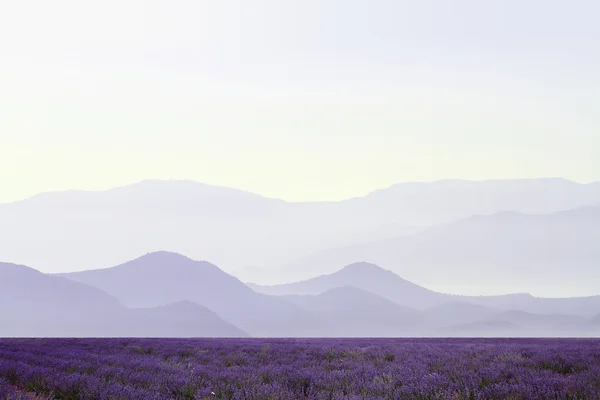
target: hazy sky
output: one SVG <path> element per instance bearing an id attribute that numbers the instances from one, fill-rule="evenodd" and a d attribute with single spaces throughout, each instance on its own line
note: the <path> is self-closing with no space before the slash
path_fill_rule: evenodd
<path id="1" fill-rule="evenodd" d="M 333 0 L 137 0 L 71 1 L 23 0 L 0 2 L 0 201 L 12 201 L 43 191 L 75 188 L 103 189 L 150 178 L 194 180 L 244 189 L 290 200 L 341 199 L 403 181 L 460 178 L 474 179 L 560 176 L 582 182 L 600 180 L 600 28 L 600 3 L 596 1 L 518 0 L 493 1 Z"/>

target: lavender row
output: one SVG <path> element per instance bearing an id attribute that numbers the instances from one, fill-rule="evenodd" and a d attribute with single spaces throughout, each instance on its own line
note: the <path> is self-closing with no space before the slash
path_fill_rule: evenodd
<path id="1" fill-rule="evenodd" d="M 600 399 L 600 340 L 538 339 L 276 339 L 0 339 L 0 398 L 79 399 L 402 399 Z"/>

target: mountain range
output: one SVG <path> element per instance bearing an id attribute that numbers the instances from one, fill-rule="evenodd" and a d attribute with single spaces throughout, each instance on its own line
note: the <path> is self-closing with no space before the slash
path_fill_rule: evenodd
<path id="1" fill-rule="evenodd" d="M 269 284 L 295 281 L 334 271 L 341 266 L 364 260 L 383 266 L 414 282 L 443 291 L 461 292 L 465 286 L 480 288 L 482 293 L 533 290 L 536 294 L 555 295 L 593 294 L 598 281 L 599 246 L 597 241 L 600 194 L 600 183 L 580 184 L 562 179 L 533 179 L 529 180 L 496 180 L 477 182 L 456 180 L 400 184 L 359 197 L 342 201 L 296 203 L 267 198 L 240 190 L 218 187 L 187 181 L 149 181 L 101 192 L 72 191 L 41 194 L 25 200 L 0 205 L 0 259 L 34 267 L 45 272 L 68 272 L 116 265 L 140 255 L 166 249 L 200 259 L 208 259 L 243 280 Z"/>
<path id="2" fill-rule="evenodd" d="M 88 337 L 120 337 L 129 336 L 160 337 L 195 337 L 199 336 L 220 337 L 245 337 L 246 333 L 221 319 L 218 315 L 201 305 L 188 302 L 171 303 L 152 308 L 126 308 L 120 301 L 101 290 L 63 277 L 48 275 L 24 266 L 12 264 L 0 263 L 0 337 L 43 337 L 47 336 Z"/>
<path id="3" fill-rule="evenodd" d="M 148 254 L 118 266 L 104 269 L 56 275 L 45 274 L 24 266 L 0 263 L 0 336 L 124 336 L 165 337 L 307 337 L 489 336 L 600 336 L 600 296 L 573 298 L 539 298 L 524 294 L 496 296 L 457 296 L 432 291 L 403 279 L 395 273 L 365 262 L 351 264 L 334 273 L 291 284 L 272 286 L 247 285 L 209 262 L 193 260 L 179 254 L 162 251 Z"/>
<path id="4" fill-rule="evenodd" d="M 329 336 L 342 337 L 348 336 L 353 337 L 377 337 L 416 336 L 425 332 L 422 322 L 416 310 L 399 305 L 377 294 L 373 293 L 350 286 L 339 286 L 317 295 L 295 295 L 283 296 L 289 301 L 305 309 L 330 324 L 330 330 L 325 334 Z"/>
<path id="5" fill-rule="evenodd" d="M 317 295 L 340 286 L 352 286 L 384 297 L 402 306 L 414 308 L 423 311 L 440 306 L 465 308 L 465 303 L 470 304 L 470 312 L 481 312 L 481 306 L 500 311 L 519 310 L 535 314 L 551 315 L 557 313 L 590 317 L 600 312 L 600 296 L 593 296 L 562 298 L 550 298 L 536 297 L 526 293 L 519 293 L 490 296 L 470 296 L 447 294 L 433 291 L 405 280 L 393 272 L 382 268 L 374 264 L 363 262 L 349 265 L 334 273 L 320 276 L 306 280 L 287 284 L 262 286 L 254 284 L 248 284 L 252 289 L 258 292 L 274 295 Z M 451 311 L 447 308 L 444 313 Z"/>
<path id="6" fill-rule="evenodd" d="M 477 287 L 484 292 L 505 292 L 509 290 L 530 290 L 539 293 L 558 293 L 566 295 L 577 293 L 595 294 L 600 278 L 600 218 L 600 206 L 590 206 L 544 215 L 531 215 L 514 212 L 502 212 L 491 215 L 473 216 L 457 221 L 433 227 L 408 236 L 317 252 L 288 268 L 294 271 L 302 271 L 303 275 L 329 272 L 337 266 L 345 265 L 356 260 L 366 260 L 392 269 L 408 279 L 430 287 L 443 287 L 447 290 L 460 293 L 466 286 Z"/>
<path id="7" fill-rule="evenodd" d="M 226 273 L 211 263 L 193 260 L 178 254 L 166 252 L 155 252 L 118 266 L 112 268 L 79 272 L 62 275 L 67 278 L 99 289 L 115 297 L 127 307 L 157 307 L 173 303 L 188 301 L 207 307 L 232 324 L 255 336 L 315 336 L 321 328 L 319 320 L 309 313 L 284 299 L 263 294 L 254 291 L 236 278 Z"/>
<path id="8" fill-rule="evenodd" d="M 580 184 L 561 179 L 499 180 L 478 182 L 454 180 L 396 185 L 356 198 L 334 202 L 293 203 L 241 191 L 186 181 L 149 181 L 101 192 L 73 191 L 41 194 L 19 202 L 0 204 L 0 261 L 0 300 L 0 336 L 44 336 L 267 337 L 374 336 L 591 336 L 600 334 L 600 296 L 596 296 L 600 274 L 600 183 Z"/>

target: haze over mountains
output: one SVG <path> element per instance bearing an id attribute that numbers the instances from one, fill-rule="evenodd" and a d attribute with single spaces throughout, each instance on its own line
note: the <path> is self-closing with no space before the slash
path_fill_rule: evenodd
<path id="1" fill-rule="evenodd" d="M 186 302 L 164 304 L 159 307 L 142 309 L 127 309 L 114 297 L 97 288 L 79 283 L 62 277 L 44 274 L 24 266 L 12 264 L 0 263 L 0 337 L 13 336 L 23 337 L 58 336 L 76 337 L 99 336 L 119 337 L 128 336 L 160 337 L 203 336 L 230 337 L 247 336 L 245 332 L 224 321 L 214 313 L 203 306 Z"/>
<path id="2" fill-rule="evenodd" d="M 435 292 L 409 282 L 389 271 L 368 263 L 356 263 L 329 275 L 316 277 L 308 281 L 274 287 L 248 286 L 211 263 L 192 260 L 176 253 L 158 252 L 148 254 L 121 265 L 106 269 L 65 274 L 60 276 L 44 274 L 26 267 L 10 264 L 0 264 L 0 336 L 119 336 L 226 337 L 251 335 L 257 337 L 349 337 L 438 336 L 600 336 L 600 296 L 565 299 L 537 298 L 529 295 L 479 296 L 455 296 Z"/>
<path id="3" fill-rule="evenodd" d="M 0 336 L 220 336 L 294 337 L 349 336 L 591 336 L 600 334 L 600 240 L 600 184 L 579 184 L 560 179 L 472 182 L 455 180 L 397 185 L 365 196 L 338 202 L 292 203 L 240 191 L 184 181 L 149 181 L 103 192 L 46 193 L 17 203 L 0 204 L 0 260 L 15 264 L 0 264 Z M 499 295 L 466 295 L 471 293 Z"/>
<path id="4" fill-rule="evenodd" d="M 400 184 L 357 198 L 336 202 L 290 203 L 241 191 L 186 181 L 150 181 L 102 192 L 67 192 L 42 194 L 26 200 L 0 205 L 0 260 L 28 265 L 46 272 L 63 272 L 108 267 L 150 252 L 166 249 L 188 255 L 193 258 L 209 260 L 246 281 L 265 283 L 291 282 L 331 272 L 351 263 L 368 261 L 392 270 L 409 280 L 433 288 L 460 293 L 475 288 L 482 293 L 525 291 L 546 295 L 572 295 L 595 294 L 599 277 L 600 245 L 597 240 L 600 198 L 600 183 L 580 184 L 561 179 L 534 179 L 530 180 L 500 180 L 477 182 L 456 180 Z"/>
<path id="5" fill-rule="evenodd" d="M 207 307 L 229 322 L 256 336 L 304 336 L 317 334 L 321 324 L 314 316 L 300 308 L 280 298 L 269 296 L 255 292 L 236 278 L 227 274 L 214 265 L 207 262 L 199 262 L 174 253 L 164 252 L 155 252 L 113 268 L 80 272 L 63 275 L 68 278 L 100 289 L 118 299 L 127 307 L 157 307 L 173 303 L 188 301 Z"/>
<path id="6" fill-rule="evenodd" d="M 382 296 L 351 286 L 338 286 L 334 288 L 317 295 L 297 295 L 283 296 L 289 301 L 303 308 L 327 322 L 331 327 L 328 335 L 337 337 L 354 336 L 380 337 L 411 336 L 422 334 L 426 331 L 421 319 L 416 311 L 410 308 L 401 306 Z"/>
<path id="7" fill-rule="evenodd" d="M 453 312 L 462 313 L 465 309 L 465 302 L 470 306 L 466 309 L 471 313 L 475 312 L 477 316 L 483 307 L 474 307 L 478 305 L 501 311 L 517 310 L 548 315 L 555 314 L 564 314 L 577 315 L 589 317 L 598 313 L 600 309 L 600 296 L 594 296 L 563 298 L 548 298 L 536 297 L 526 293 L 522 293 L 488 296 L 467 296 L 439 293 L 420 286 L 403 279 L 394 273 L 373 264 L 365 263 L 357 263 L 345 267 L 334 273 L 317 277 L 304 281 L 288 284 L 265 286 L 249 284 L 255 291 L 274 295 L 319 295 L 337 287 L 352 286 L 382 296 L 402 306 L 409 307 L 423 311 L 441 306 L 453 308 Z"/>
<path id="8" fill-rule="evenodd" d="M 319 276 L 308 280 L 294 283 L 270 286 L 264 286 L 249 284 L 255 291 L 276 295 L 318 295 L 335 288 L 348 286 L 357 288 L 381 295 L 400 305 L 424 308 L 443 303 L 443 296 L 401 278 L 392 272 L 383 269 L 373 264 L 363 262 L 351 264 L 332 274 Z"/>
<path id="9" fill-rule="evenodd" d="M 491 215 L 469 217 L 465 219 L 428 229 L 408 236 L 318 252 L 288 268 L 295 271 L 303 271 L 304 276 L 332 271 L 336 267 L 358 260 L 365 260 L 394 269 L 410 280 L 428 286 L 458 293 L 469 291 L 468 286 L 487 289 L 483 292 L 530 291 L 546 295 L 556 293 L 561 295 L 586 294 L 596 294 L 600 278 L 600 206 L 591 206 L 544 215 L 530 215 L 513 212 L 503 212 Z"/>

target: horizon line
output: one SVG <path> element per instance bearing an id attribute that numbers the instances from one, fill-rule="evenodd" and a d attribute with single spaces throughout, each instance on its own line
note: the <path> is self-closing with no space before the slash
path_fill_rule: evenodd
<path id="1" fill-rule="evenodd" d="M 191 179 L 164 179 L 150 178 L 132 182 L 127 184 L 98 189 L 82 189 L 70 188 L 72 189 L 42 191 L 32 195 L 15 200 L 5 201 L 0 201 L 0 205 L 13 204 L 34 199 L 41 196 L 50 195 L 74 193 L 104 193 L 150 183 L 186 183 L 221 189 L 236 191 L 270 200 L 275 200 L 295 204 L 326 203 L 338 203 L 355 199 L 365 198 L 372 194 L 390 189 L 401 185 L 420 184 L 432 184 L 448 182 L 478 183 L 495 182 L 506 182 L 513 181 L 517 182 L 528 181 L 563 181 L 570 184 L 580 185 L 584 185 L 600 184 L 600 180 L 596 180 L 587 182 L 583 182 L 561 177 L 552 177 L 525 178 L 501 178 L 479 179 L 453 178 L 445 178 L 430 180 L 403 181 L 384 187 L 374 189 L 360 195 L 334 200 L 289 200 L 265 195 L 252 191 L 240 188 L 202 182 Z"/>

